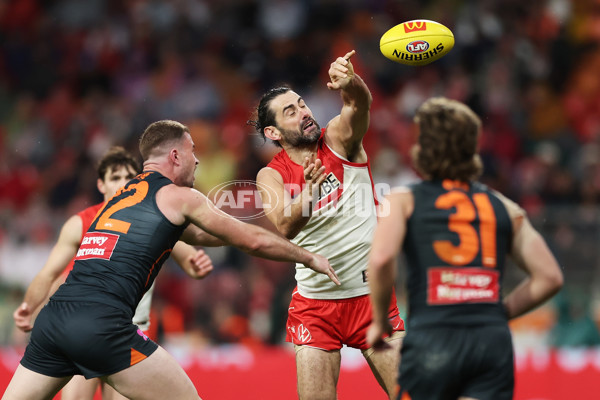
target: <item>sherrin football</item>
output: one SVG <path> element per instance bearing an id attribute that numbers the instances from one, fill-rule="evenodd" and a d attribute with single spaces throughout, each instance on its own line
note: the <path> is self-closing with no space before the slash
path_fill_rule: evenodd
<path id="1" fill-rule="evenodd" d="M 448 28 L 438 22 L 423 19 L 408 21 L 400 24 L 393 27 L 383 34 L 380 40 L 380 51 L 387 58 L 391 60 L 402 64 L 414 66 L 420 66 L 428 64 L 439 59 L 449 52 L 454 47 L 454 35 Z"/>

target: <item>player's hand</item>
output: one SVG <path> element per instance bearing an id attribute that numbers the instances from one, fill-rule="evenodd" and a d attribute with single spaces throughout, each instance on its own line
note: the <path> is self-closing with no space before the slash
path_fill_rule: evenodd
<path id="1" fill-rule="evenodd" d="M 314 201 L 318 198 L 320 185 L 323 183 L 326 178 L 325 170 L 325 166 L 323 166 L 321 160 L 317 159 L 313 162 L 306 156 L 303 162 L 304 177 L 308 192 L 311 197 L 311 200 Z"/>
<path id="2" fill-rule="evenodd" d="M 16 326 L 21 330 L 25 332 L 29 332 L 33 329 L 32 318 L 32 311 L 27 303 L 23 302 L 13 313 L 13 317 L 15 321 Z"/>
<path id="3" fill-rule="evenodd" d="M 354 69 L 352 64 L 349 59 L 355 54 L 355 50 L 352 50 L 343 57 L 339 57 L 332 63 L 328 72 L 330 77 L 331 82 L 327 82 L 327 87 L 331 90 L 337 90 L 344 89 L 352 80 L 354 76 Z"/>
<path id="4" fill-rule="evenodd" d="M 384 350 L 392 348 L 384 339 L 384 335 L 391 335 L 393 330 L 391 325 L 386 320 L 383 324 L 372 322 L 367 331 L 366 336 L 367 345 L 375 350 Z"/>
<path id="5" fill-rule="evenodd" d="M 317 272 L 322 273 L 328 275 L 331 280 L 337 285 L 341 285 L 338 277 L 335 271 L 326 258 L 317 254 L 313 254 L 313 258 L 309 264 L 305 264 L 307 267 Z"/>
<path id="6" fill-rule="evenodd" d="M 202 249 L 199 249 L 194 255 L 189 257 L 188 261 L 191 268 L 190 269 L 189 274 L 192 278 L 197 279 L 203 279 L 213 271 L 214 267 L 210 258 Z"/>

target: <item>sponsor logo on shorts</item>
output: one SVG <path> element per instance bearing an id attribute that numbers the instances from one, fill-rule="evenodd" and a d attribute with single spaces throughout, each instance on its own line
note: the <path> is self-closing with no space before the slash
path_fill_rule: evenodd
<path id="1" fill-rule="evenodd" d="M 146 342 L 149 339 L 147 335 L 143 334 L 145 333 L 140 329 L 137 329 L 137 334 L 140 335 Z"/>
<path id="2" fill-rule="evenodd" d="M 91 232 L 87 232 L 83 238 L 75 258 L 76 260 L 97 259 L 110 259 L 119 238 L 118 235 L 109 233 Z"/>
<path id="3" fill-rule="evenodd" d="M 297 327 L 296 332 L 296 336 L 298 339 L 299 343 L 306 343 L 311 341 L 312 337 L 310 331 L 302 324 L 301 324 Z"/>

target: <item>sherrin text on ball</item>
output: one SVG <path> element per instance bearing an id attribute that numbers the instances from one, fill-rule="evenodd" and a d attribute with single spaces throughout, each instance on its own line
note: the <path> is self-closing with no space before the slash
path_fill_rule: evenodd
<path id="1" fill-rule="evenodd" d="M 454 36 L 450 29 L 439 23 L 434 21 L 421 19 L 404 22 L 393 27 L 383 34 L 380 40 L 380 51 L 387 58 L 395 62 L 407 65 L 416 66 L 420 66 L 428 64 L 439 59 L 449 52 L 454 47 Z"/>

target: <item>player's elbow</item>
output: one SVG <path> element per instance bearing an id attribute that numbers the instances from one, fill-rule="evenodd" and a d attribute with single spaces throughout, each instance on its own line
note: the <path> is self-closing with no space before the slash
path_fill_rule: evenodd
<path id="1" fill-rule="evenodd" d="M 265 248 L 269 246 L 269 242 L 265 234 L 259 233 L 253 233 L 252 235 L 248 235 L 246 240 L 239 246 L 241 250 L 247 253 L 252 255 L 261 253 Z"/>
<path id="2" fill-rule="evenodd" d="M 552 270 L 547 273 L 545 277 L 545 281 L 547 289 L 552 295 L 556 294 L 564 285 L 564 276 L 559 266 L 557 264 Z"/>

